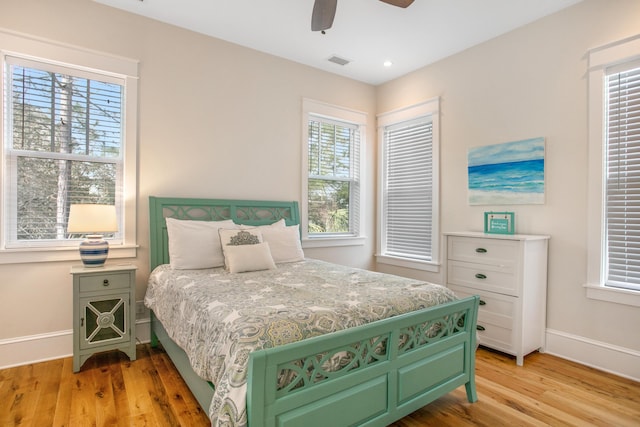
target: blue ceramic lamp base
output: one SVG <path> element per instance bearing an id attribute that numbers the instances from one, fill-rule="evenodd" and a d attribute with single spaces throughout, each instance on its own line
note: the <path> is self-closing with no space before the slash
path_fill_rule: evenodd
<path id="1" fill-rule="evenodd" d="M 93 268 L 105 266 L 104 265 L 108 255 L 109 247 L 108 242 L 104 240 L 102 235 L 88 235 L 86 239 L 80 243 L 79 250 L 81 259 L 85 267 Z"/>

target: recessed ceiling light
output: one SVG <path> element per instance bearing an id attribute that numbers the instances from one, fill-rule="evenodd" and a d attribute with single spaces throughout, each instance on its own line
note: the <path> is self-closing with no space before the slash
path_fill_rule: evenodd
<path id="1" fill-rule="evenodd" d="M 383 65 L 386 67 L 390 67 L 394 64 L 389 60 L 385 60 L 387 61 L 384 61 Z"/>

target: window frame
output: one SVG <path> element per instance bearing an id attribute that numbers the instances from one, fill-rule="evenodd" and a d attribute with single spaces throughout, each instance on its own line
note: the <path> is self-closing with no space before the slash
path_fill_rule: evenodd
<path id="1" fill-rule="evenodd" d="M 303 98 L 302 124 L 301 201 L 300 205 L 301 215 L 301 237 L 304 248 L 342 246 L 363 245 L 365 240 L 363 233 L 364 218 L 362 206 L 364 205 L 365 184 L 363 161 L 365 157 L 366 137 L 366 123 L 367 117 L 365 113 L 306 98 Z M 309 154 L 309 121 L 312 117 L 325 118 L 329 121 L 335 121 L 356 126 L 359 134 L 359 158 L 357 175 L 359 180 L 358 206 L 354 208 L 356 212 L 351 214 L 357 218 L 350 218 L 350 222 L 354 219 L 359 225 L 357 234 L 336 234 L 326 233 L 326 235 L 309 234 L 308 220 L 309 216 L 308 204 Z"/>
<path id="2" fill-rule="evenodd" d="M 604 162 L 606 158 L 606 134 L 605 79 L 608 68 L 640 60 L 640 35 L 632 37 L 592 49 L 588 53 L 588 148 L 589 158 L 588 162 L 587 243 L 587 282 L 584 286 L 587 298 L 640 307 L 640 291 L 606 286 L 606 227 L 605 200 L 606 170 Z"/>
<path id="3" fill-rule="evenodd" d="M 440 203 L 439 194 L 439 154 L 440 150 L 439 127 L 439 110 L 440 98 L 436 97 L 410 106 L 390 111 L 378 115 L 378 194 L 377 217 L 377 249 L 376 258 L 378 263 L 438 273 L 440 264 L 440 230 L 439 207 Z M 419 119 L 430 116 L 432 124 L 432 177 L 431 188 L 432 192 L 431 233 L 431 261 L 426 261 L 386 254 L 386 224 L 384 214 L 386 179 L 386 162 L 385 155 L 386 151 L 385 128 L 401 123 Z"/>
<path id="4" fill-rule="evenodd" d="M 110 258 L 130 258 L 136 256 L 137 145 L 138 61 L 42 40 L 0 30 L 0 97 L 2 104 L 0 108 L 0 139 L 2 146 L 0 153 L 0 184 L 3 194 L 0 204 L 0 264 L 80 260 L 76 244 L 53 241 L 49 244 L 42 242 L 16 247 L 7 248 L 8 223 L 11 219 L 8 202 L 4 195 L 10 195 L 11 182 L 5 167 L 7 156 L 6 126 L 8 121 L 4 85 L 6 68 L 4 59 L 8 56 L 75 70 L 80 74 L 87 73 L 109 76 L 123 82 L 124 98 L 122 163 L 123 185 L 121 189 L 123 193 L 119 222 L 122 227 L 119 233 L 122 239 L 114 240 L 110 246 Z"/>

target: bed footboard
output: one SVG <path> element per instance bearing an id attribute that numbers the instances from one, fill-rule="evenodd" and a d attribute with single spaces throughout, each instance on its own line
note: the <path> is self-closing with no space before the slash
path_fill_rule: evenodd
<path id="1" fill-rule="evenodd" d="M 309 339 L 279 347 L 257 351 L 250 354 L 247 398 L 249 427 L 290 427 L 303 425 L 307 427 L 346 426 L 386 426 L 464 384 L 469 402 L 476 402 L 475 374 L 476 324 L 479 297 L 475 296 L 461 300 L 383 320 L 359 327 Z M 337 367 L 332 365 L 337 355 L 346 362 Z M 291 379 L 282 385 L 277 383 L 282 376 Z"/>

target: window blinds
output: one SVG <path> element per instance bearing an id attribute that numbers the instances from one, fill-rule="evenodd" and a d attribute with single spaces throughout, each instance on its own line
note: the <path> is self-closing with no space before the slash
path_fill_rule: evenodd
<path id="1" fill-rule="evenodd" d="M 385 254 L 392 256 L 428 261 L 432 259 L 431 237 L 432 229 L 433 187 L 432 150 L 433 127 L 430 116 L 388 126 L 384 128 L 385 150 L 385 187 L 383 197 L 383 213 L 386 233 Z"/>
<path id="2" fill-rule="evenodd" d="M 621 71 L 617 69 L 609 70 L 606 77 L 606 138 L 607 142 L 606 157 L 606 226 L 607 286 L 635 289 L 640 289 L 640 68 L 638 63 L 631 67 Z"/>

